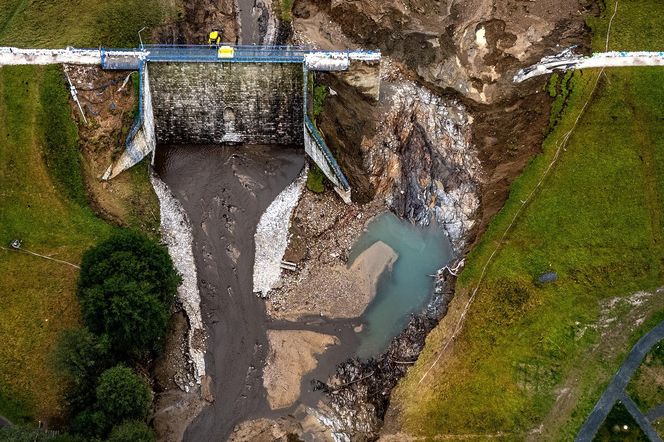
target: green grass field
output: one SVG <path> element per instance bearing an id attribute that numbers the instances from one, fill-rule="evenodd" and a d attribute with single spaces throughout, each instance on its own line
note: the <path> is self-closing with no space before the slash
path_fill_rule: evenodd
<path id="1" fill-rule="evenodd" d="M 142 0 L 78 0 L 74 1 L 64 0 L 4 0 L 0 6 L 0 46 L 37 47 L 63 47 L 71 44 L 80 47 L 120 47 L 135 46 L 139 44 L 138 32 L 141 28 L 155 26 L 177 14 L 176 1 Z M 149 29 L 143 35 L 144 40 L 149 33 Z"/>
<path id="2" fill-rule="evenodd" d="M 21 239 L 26 249 L 77 264 L 83 251 L 108 234 L 111 228 L 95 216 L 92 211 L 77 200 L 68 196 L 62 185 L 53 179 L 56 174 L 48 170 L 44 157 L 45 138 L 41 125 L 45 120 L 40 98 L 42 91 L 65 87 L 60 83 L 45 83 L 53 76 L 47 75 L 51 68 L 5 67 L 0 70 L 0 148 L 0 245 L 6 247 L 13 238 Z M 76 325 L 80 317 L 74 290 L 77 270 L 69 266 L 29 255 L 1 249 L 0 254 L 0 269 L 2 304 L 0 311 L 0 393 L 0 413 L 12 419 L 30 416 L 48 416 L 59 412 L 58 397 L 61 388 L 50 367 L 49 355 L 59 331 Z M 66 100 L 59 109 L 49 106 L 51 110 L 69 116 L 69 107 Z M 76 163 L 78 152 L 68 151 L 69 163 Z"/>
<path id="3" fill-rule="evenodd" d="M 59 331 L 78 325 L 80 313 L 74 290 L 78 272 L 74 267 L 5 249 L 13 238 L 22 239 L 24 248 L 77 264 L 84 250 L 109 234 L 113 228 L 95 215 L 87 205 L 76 127 L 71 118 L 67 89 L 59 67 L 2 67 L 0 71 L 0 247 L 0 343 L 0 414 L 17 423 L 26 423 L 57 416 L 62 412 L 60 401 L 62 386 L 52 367 L 51 353 Z M 22 47 L 107 46 L 132 46 L 138 44 L 137 30 L 145 26 L 154 26 L 175 14 L 175 1 L 141 0 L 6 0 L 0 3 L 0 46 L 13 45 Z M 154 195 L 143 211 L 134 209 L 139 205 L 133 203 L 129 218 L 130 225 L 148 227 L 154 235 Z M 130 184 L 139 200 L 151 191 L 145 170 L 142 166 L 131 174 Z"/>
<path id="4" fill-rule="evenodd" d="M 664 68 L 633 68 L 607 70 L 592 94 L 599 71 L 582 71 L 572 76 L 567 107 L 543 145 L 543 153 L 534 159 L 513 186 L 508 202 L 494 220 L 480 243 L 468 257 L 466 266 L 458 281 L 456 299 L 447 318 L 430 334 L 424 353 L 393 396 L 408 433 L 426 436 L 463 434 L 494 435 L 502 433 L 507 440 L 523 439 L 543 422 L 547 423 L 536 439 L 571 440 L 629 347 L 616 341 L 617 349 L 600 342 L 601 303 L 609 298 L 630 295 L 638 290 L 655 288 L 663 283 L 662 210 L 664 199 Z M 611 34 L 611 50 L 661 50 L 664 46 L 664 4 L 655 0 L 621 3 Z M 554 157 L 557 145 L 569 131 L 587 99 L 589 105 L 554 168 L 529 204 L 525 207 L 487 271 L 458 339 L 421 382 L 422 376 L 435 362 L 472 290 L 476 286 L 485 263 L 517 211 Z M 603 51 L 608 20 L 613 10 L 613 1 L 607 1 L 607 9 L 600 18 L 588 20 L 594 31 L 593 47 Z M 626 322 L 630 308 L 626 303 L 610 328 L 623 328 L 624 344 L 632 343 L 645 329 Z M 533 279 L 546 271 L 556 271 L 558 282 L 538 288 Z M 648 326 L 664 317 L 656 302 L 643 318 Z"/>

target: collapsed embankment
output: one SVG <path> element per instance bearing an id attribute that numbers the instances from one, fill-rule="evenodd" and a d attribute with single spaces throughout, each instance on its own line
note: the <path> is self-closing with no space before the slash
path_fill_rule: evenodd
<path id="1" fill-rule="evenodd" d="M 384 56 L 381 97 L 377 102 L 362 93 L 361 81 L 348 75 L 318 75 L 316 80 L 329 90 L 318 124 L 350 179 L 356 201 L 365 202 L 380 200 L 400 216 L 422 224 L 439 221 L 454 244 L 460 258 L 467 253 L 507 198 L 510 186 L 533 155 L 539 151 L 549 120 L 550 97 L 544 91 L 544 78 L 515 87 L 510 81 L 515 70 L 558 50 L 558 46 L 580 45 L 582 50 L 589 45 L 583 16 L 592 10 L 592 1 L 581 5 L 576 1 L 546 1 L 535 4 L 507 0 L 499 5 L 483 0 L 461 3 L 451 1 L 410 3 L 408 7 L 396 2 L 330 2 L 324 1 L 296 1 L 293 26 L 296 40 L 326 48 L 365 46 L 382 48 Z M 383 356 L 371 361 L 352 360 L 340 365 L 334 380 L 317 384 L 331 397 L 333 427 L 355 438 L 376 438 L 394 386 L 421 351 L 426 335 L 444 314 L 453 292 L 454 278 L 448 270 L 439 273 L 437 293 L 430 307 L 421 315 L 416 316 Z"/>

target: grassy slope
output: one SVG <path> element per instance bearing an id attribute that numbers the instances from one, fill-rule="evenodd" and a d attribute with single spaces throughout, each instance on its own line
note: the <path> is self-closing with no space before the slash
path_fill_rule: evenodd
<path id="1" fill-rule="evenodd" d="M 620 362 L 620 354 L 601 357 L 588 353 L 599 336 L 593 329 L 599 316 L 599 302 L 607 297 L 627 295 L 639 289 L 650 289 L 662 283 L 662 209 L 664 190 L 664 68 L 608 70 L 569 143 L 552 172 L 522 214 L 490 266 L 453 351 L 444 357 L 420 385 L 420 379 L 436 358 L 455 321 L 445 321 L 430 335 L 425 352 L 394 395 L 396 405 L 402 409 L 406 430 L 422 435 L 507 432 L 507 439 L 524 437 L 524 432 L 537 427 L 553 404 L 558 388 L 564 385 L 574 366 L 583 368 L 582 373 L 574 372 L 577 390 L 570 415 L 556 423 L 560 428 L 547 428 L 547 433 L 566 440 L 575 432 L 601 391 L 602 386 Z M 572 126 L 583 104 L 590 96 L 598 72 L 588 71 L 573 75 L 570 102 L 556 129 L 545 141 L 543 154 L 535 158 L 515 183 L 506 206 L 493 221 L 481 244 L 468 256 L 467 265 L 458 282 L 458 299 L 467 299 L 498 239 L 553 157 L 557 143 Z M 664 34 L 656 31 L 664 26 L 664 5 L 656 0 L 646 0 L 636 3 L 622 2 L 611 33 L 611 49 L 654 50 L 664 48 Z M 602 51 L 609 13 L 589 22 L 595 31 L 594 48 Z M 543 288 L 533 286 L 533 278 L 549 269 L 558 272 L 559 282 Z"/>
<path id="2" fill-rule="evenodd" d="M 101 45 L 108 47 L 138 45 L 139 41 L 137 33 L 142 27 L 157 25 L 174 11 L 169 8 L 166 12 L 163 7 L 166 2 L 156 0 L 78 0 L 74 1 L 62 0 L 4 0 L 0 8 L 0 45 L 10 45 L 22 47 L 63 47 L 69 45 L 75 45 L 81 47 L 97 47 Z"/>
<path id="3" fill-rule="evenodd" d="M 74 167 L 80 167 L 78 153 L 66 147 L 76 134 L 72 132 L 69 106 L 62 107 L 57 95 L 66 91 L 64 83 L 53 84 L 60 76 L 50 68 L 26 67 L 0 68 L 0 211 L 0 245 L 5 247 L 12 238 L 22 238 L 25 248 L 77 263 L 84 250 L 109 233 L 111 227 L 97 218 L 81 199 L 81 188 L 67 179 L 80 174 Z M 77 325 L 79 314 L 74 292 L 77 271 L 73 268 L 45 260 L 0 249 L 0 397 L 0 414 L 18 422 L 51 416 L 58 413 L 60 388 L 51 368 L 49 353 L 60 330 Z M 0 3 L 0 44 L 27 47 L 99 46 L 131 46 L 138 43 L 137 31 L 142 27 L 156 24 L 174 11 L 158 0 L 76 0 L 6 0 Z M 63 150 L 49 150 L 43 124 L 49 124 L 45 132 L 51 134 L 58 128 L 62 130 Z M 144 173 L 139 176 L 132 172 L 132 185 L 142 193 L 149 187 Z M 46 119 L 42 112 L 42 103 L 60 111 Z M 50 102 L 55 94 L 55 104 Z"/>
<path id="4" fill-rule="evenodd" d="M 45 142 L 39 126 L 42 117 L 39 97 L 44 78 L 44 70 L 28 67 L 6 68 L 0 69 L 0 146 L 0 187 L 2 194 L 0 201 L 0 244 L 6 246 L 13 237 L 23 239 L 25 248 L 71 262 L 78 262 L 83 251 L 109 232 L 109 227 L 95 217 L 91 210 L 64 196 L 53 182 L 44 163 L 42 149 Z M 52 372 L 48 358 L 58 332 L 77 323 L 79 315 L 74 289 L 77 271 L 72 267 L 23 254 L 0 249 L 0 273 L 2 280 L 2 308 L 0 312 L 0 334 L 3 344 L 0 348 L 0 395 L 0 413 L 14 419 L 19 414 L 44 416 L 58 410 L 57 400 L 59 389 Z M 24 407 L 3 408 L 8 396 L 22 398 Z M 63 111 L 68 115 L 69 109 L 66 103 Z"/>

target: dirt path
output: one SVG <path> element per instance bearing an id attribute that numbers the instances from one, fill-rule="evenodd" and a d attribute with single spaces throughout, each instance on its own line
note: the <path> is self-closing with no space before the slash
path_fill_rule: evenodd
<path id="1" fill-rule="evenodd" d="M 252 274 L 254 255 L 254 232 L 260 216 L 276 195 L 295 179 L 304 164 L 304 155 L 299 149 L 283 146 L 160 146 L 157 150 L 157 171 L 183 205 L 191 220 L 194 236 L 194 253 L 199 276 L 203 316 L 207 333 L 206 371 L 212 378 L 212 392 L 216 401 L 210 406 L 206 407 L 185 432 L 184 441 L 225 440 L 237 423 L 246 418 L 269 410 L 261 374 L 267 350 L 265 307 L 263 301 L 252 294 Z"/>

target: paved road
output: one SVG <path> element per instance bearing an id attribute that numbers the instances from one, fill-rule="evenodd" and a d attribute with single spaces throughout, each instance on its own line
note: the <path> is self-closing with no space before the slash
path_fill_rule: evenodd
<path id="1" fill-rule="evenodd" d="M 7 419 L 2 416 L 0 416 L 0 428 L 7 427 L 11 425 L 11 424 Z"/>
<path id="2" fill-rule="evenodd" d="M 646 414 L 646 416 L 650 422 L 654 422 L 658 420 L 663 417 L 664 417 L 664 403 L 663 403 L 656 406 L 649 410 Z"/>
<path id="3" fill-rule="evenodd" d="M 652 347 L 664 338 L 664 321 L 662 321 L 635 344 L 630 353 L 593 409 L 577 436 L 576 441 L 581 442 L 592 441 L 598 430 L 613 407 L 616 401 L 620 400 L 653 441 L 662 441 L 652 429 L 647 419 L 636 406 L 632 407 L 633 401 L 626 395 L 624 390 L 646 355 Z"/>

